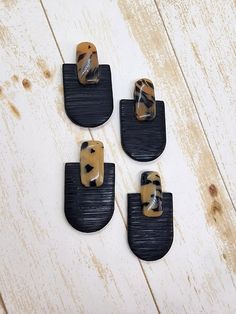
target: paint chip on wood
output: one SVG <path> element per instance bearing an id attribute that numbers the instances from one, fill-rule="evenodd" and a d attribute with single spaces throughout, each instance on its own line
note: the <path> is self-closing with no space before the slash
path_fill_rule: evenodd
<path id="1" fill-rule="evenodd" d="M 212 183 L 209 187 L 209 192 L 212 197 L 216 197 L 218 195 L 218 191 L 215 185 L 213 184 Z"/>
<path id="2" fill-rule="evenodd" d="M 19 111 L 13 103 L 9 102 L 8 103 L 10 110 L 14 117 L 17 117 L 15 118 L 20 119 L 21 117 L 21 115 Z"/>
<path id="3" fill-rule="evenodd" d="M 23 87 L 27 90 L 31 90 L 31 82 L 27 79 L 23 79 L 22 83 Z"/>
<path id="4" fill-rule="evenodd" d="M 221 214 L 222 212 L 222 207 L 220 203 L 215 200 L 212 202 L 211 209 L 211 211 L 214 217 L 216 214 Z"/>
<path id="5" fill-rule="evenodd" d="M 19 77 L 18 76 L 14 74 L 13 76 L 12 74 L 11 80 L 15 83 L 17 83 L 19 81 Z"/>
<path id="6" fill-rule="evenodd" d="M 51 79 L 53 75 L 51 71 L 49 70 L 47 65 L 44 59 L 39 58 L 38 60 L 37 58 L 37 65 L 42 72 L 43 76 L 47 79 Z"/>
<path id="7" fill-rule="evenodd" d="M 52 78 L 50 77 L 52 76 L 50 71 L 49 70 L 45 70 L 43 73 L 45 78 L 48 79 Z"/>

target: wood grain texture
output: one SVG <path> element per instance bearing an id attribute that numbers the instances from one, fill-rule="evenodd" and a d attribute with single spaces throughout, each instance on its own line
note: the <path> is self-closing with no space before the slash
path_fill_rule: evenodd
<path id="1" fill-rule="evenodd" d="M 0 293 L 0 313 L 3 314 L 7 314 L 7 310 L 5 304 L 1 295 Z"/>
<path id="2" fill-rule="evenodd" d="M 109 63 L 112 70 L 113 90 L 115 108 L 114 113 L 105 126 L 92 131 L 92 135 L 109 145 L 108 157 L 116 164 L 117 176 L 116 199 L 124 220 L 127 214 L 126 193 L 139 191 L 139 172 L 146 170 L 158 170 L 163 179 L 163 188 L 172 192 L 175 198 L 175 238 L 172 248 L 164 258 L 153 264 L 141 263 L 146 275 L 160 311 L 171 313 L 195 313 L 211 311 L 217 313 L 228 311 L 233 313 L 235 309 L 234 297 L 235 289 L 235 255 L 234 242 L 235 216 L 233 207 L 210 149 L 193 102 L 160 17 L 153 1 L 121 1 L 117 3 L 105 1 L 98 5 L 93 1 L 85 1 L 77 11 L 77 2 L 70 0 L 65 14 L 63 1 L 57 1 L 57 11 L 51 1 L 43 1 L 55 37 L 66 62 L 71 62 L 74 56 L 72 47 L 81 40 L 92 40 L 100 52 L 100 62 Z M 161 99 L 165 102 L 167 127 L 167 145 L 165 151 L 157 161 L 144 165 L 131 160 L 120 149 L 118 103 L 120 99 L 132 97 L 133 83 L 140 77 L 150 77 L 156 88 L 156 98 Z M 212 196 L 212 185 L 216 186 L 217 196 Z M 88 22 L 92 18 L 93 23 Z"/>
<path id="3" fill-rule="evenodd" d="M 80 129 L 67 118 L 64 110 L 61 67 L 63 62 L 59 53 L 40 3 L 33 1 L 13 1 L 8 7 L 2 1 L 0 10 L 1 30 L 1 70 L 0 75 L 1 97 L 1 133 L 0 142 L 1 146 L 0 179 L 1 214 L 0 219 L 1 240 L 0 249 L 0 289 L 4 302 L 9 313 L 121 313 L 126 311 L 138 313 L 148 312 L 156 313 L 155 305 L 137 258 L 125 259 L 128 250 L 125 227 L 116 207 L 113 220 L 102 232 L 88 237 L 72 229 L 65 219 L 63 206 L 64 192 L 64 163 L 70 161 L 79 161 L 79 143 L 91 138 L 89 131 Z M 109 159 L 105 152 L 105 161 Z"/>
<path id="4" fill-rule="evenodd" d="M 79 1 L 73 0 L 43 1 L 43 7 L 36 1 L 9 1 L 1 2 L 0 18 L 1 63 L 0 81 L 1 119 L 1 161 L 0 165 L 1 205 L 1 248 L 0 252 L 1 266 L 0 288 L 4 302 L 9 313 L 157 313 L 235 313 L 235 213 L 232 203 L 205 135 L 208 131 L 202 128 L 202 124 L 162 20 L 154 2 L 150 0 L 128 1 Z M 105 161 L 116 163 L 116 208 L 110 224 L 99 235 L 81 235 L 66 223 L 63 212 L 63 189 L 64 181 L 63 166 L 65 162 L 78 160 L 80 141 L 91 139 L 90 135 L 105 144 Z M 72 124 L 65 114 L 63 100 L 61 66 L 64 62 L 75 63 L 75 44 L 88 39 L 96 44 L 100 62 L 111 64 L 114 101 L 114 114 L 106 124 L 89 132 Z M 175 238 L 171 249 L 163 259 L 153 263 L 139 262 L 129 249 L 125 227 L 127 212 L 127 193 L 138 192 L 140 172 L 144 170 L 155 170 L 160 173 L 164 190 L 172 191 L 174 198 L 174 218 Z M 167 128 L 167 145 L 165 151 L 158 160 L 144 165 L 130 159 L 121 149 L 119 131 L 119 100 L 132 97 L 134 82 L 141 77 L 149 77 L 155 85 L 156 98 L 165 101 Z M 195 71 L 198 66 L 194 61 L 190 70 Z M 224 11 L 232 10 L 226 1 Z"/>
<path id="5" fill-rule="evenodd" d="M 232 198 L 235 206 L 236 202 L 236 147 L 235 143 L 236 125 L 236 52 L 235 47 L 236 25 L 236 10 L 235 1 L 231 0 L 210 0 L 204 1 L 188 0 L 184 1 L 160 0 L 155 0 L 160 12 L 180 66 L 191 94 L 215 158 L 218 164 L 220 171 Z"/>

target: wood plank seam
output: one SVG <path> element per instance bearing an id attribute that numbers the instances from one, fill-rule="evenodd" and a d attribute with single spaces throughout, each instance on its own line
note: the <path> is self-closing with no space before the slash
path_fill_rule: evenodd
<path id="1" fill-rule="evenodd" d="M 2 309 L 4 314 L 7 314 L 8 313 L 5 302 L 4 301 L 1 292 L 0 295 L 0 311 Z"/>
<path id="2" fill-rule="evenodd" d="M 62 53 L 57 40 L 54 32 L 48 17 L 47 14 L 47 13 L 42 0 L 40 0 L 40 3 L 44 14 L 50 30 L 52 35 L 55 42 L 60 55 L 63 63 L 65 63 L 65 61 Z M 143 266 L 142 267 L 142 262 L 138 257 L 137 259 L 138 261 L 145 280 L 147 284 L 147 286 L 152 298 L 158 313 L 160 313 L 159 307 L 155 298 L 151 287 L 145 272 Z M 125 227 L 127 231 L 127 225 L 126 223 L 119 204 L 116 197 L 115 198 L 115 202 L 117 206 L 123 222 L 125 226 Z M 90 128 L 88 128 L 89 133 L 92 139 L 94 140 L 94 138 L 93 136 Z"/>
<path id="3" fill-rule="evenodd" d="M 2 232 L 4 236 L 2 253 L 3 259 L 2 290 L 8 311 L 16 313 L 39 312 L 74 313 L 157 313 L 136 259 L 129 250 L 126 239 L 126 232 L 117 209 L 111 224 L 99 234 L 87 236 L 66 225 L 63 210 L 63 164 L 69 160 L 78 160 L 78 143 L 91 137 L 89 131 L 72 124 L 66 116 L 63 104 L 63 88 L 61 84 L 61 61 L 38 1 L 36 5 L 34 1 L 26 9 L 24 1 L 20 1 L 0 14 L 4 24 L 3 35 L 0 28 L 0 40 L 6 48 L 3 52 L 4 69 L 1 73 L 0 97 L 3 101 L 3 153 L 1 166 L 2 178 Z M 169 144 L 163 157 L 151 165 L 163 173 L 164 185 L 175 194 L 175 242 L 169 254 L 157 263 L 141 263 L 162 313 L 191 313 L 208 312 L 221 313 L 236 312 L 234 279 L 229 275 L 236 271 L 233 255 L 234 249 L 233 225 L 235 214 L 207 146 L 193 105 L 154 3 L 141 0 L 136 2 L 118 1 L 121 11 L 115 2 L 105 1 L 97 4 L 96 0 L 81 1 L 78 9 L 78 1 L 70 0 L 66 11 L 63 0 L 56 2 L 42 0 L 65 60 L 73 62 L 74 49 L 70 49 L 77 41 L 89 39 L 98 44 L 102 52 L 101 59 L 112 65 L 115 102 L 132 91 L 133 81 L 143 70 L 147 71 L 147 77 L 154 77 L 158 92 L 168 105 L 167 111 Z M 125 156 L 120 146 L 118 109 L 104 128 L 92 129 L 93 136 L 102 140 L 107 146 L 106 155 L 117 164 L 117 199 L 126 221 L 126 192 L 138 191 L 140 165 Z M 188 29 L 188 23 L 175 27 L 177 14 L 171 8 L 177 1 L 158 2 L 168 30 L 189 84 L 203 123 L 228 188 L 234 200 L 224 169 L 211 136 L 215 123 L 210 128 L 204 115 L 205 78 L 194 74 L 198 67 L 192 54 L 186 59 L 189 69 L 173 32 L 173 25 L 178 37 Z M 183 43 L 191 43 L 194 32 L 190 30 Z M 201 56 L 203 69 L 208 67 L 204 60 L 208 50 L 203 50 Z M 6 100 L 13 103 L 20 114 L 19 118 Z M 191 11 L 186 1 L 183 19 Z M 206 18 L 218 12 L 210 6 Z M 217 111 L 212 100 L 211 109 L 213 116 Z M 9 180 L 4 180 L 4 174 L 9 172 Z M 38 151 L 30 147 L 36 143 Z M 210 80 L 211 86 L 214 87 L 214 80 Z M 211 35 L 205 22 L 206 31 Z M 141 168 L 151 166 L 142 164 Z M 205 26 L 199 23 L 203 31 Z M 198 37 L 201 44 L 201 32 Z M 9 36 L 4 35 L 8 29 Z M 201 99 L 195 89 L 200 93 Z"/>
<path id="4" fill-rule="evenodd" d="M 198 110 L 194 99 L 188 83 L 186 77 L 182 68 L 178 57 L 175 49 L 172 42 L 168 31 L 164 21 L 163 17 L 159 8 L 156 0 L 153 0 L 157 10 L 168 38 L 171 48 L 172 49 L 178 65 L 184 81 L 187 89 L 190 95 L 190 97 L 193 103 L 198 118 L 203 131 L 204 136 L 206 140 L 207 144 L 209 148 L 214 161 L 215 161 L 216 166 L 223 183 L 223 184 L 228 195 L 233 208 L 236 212 L 236 207 L 234 203 L 232 198 L 220 169 L 211 145 L 210 143 L 204 127 Z"/>
<path id="5" fill-rule="evenodd" d="M 114 81 L 119 85 L 119 80 L 129 64 L 135 68 L 117 91 L 120 99 L 127 83 L 139 74 L 141 66 L 136 71 L 137 61 L 141 64 L 145 59 L 153 76 L 158 73 L 160 88 L 164 93 L 164 97 L 170 105 L 169 109 L 173 115 L 170 116 L 170 137 L 172 131 L 174 135 L 167 150 L 172 146 L 176 154 L 171 159 L 168 153 L 165 160 L 170 160 L 170 165 L 160 159 L 161 170 L 166 170 L 168 185 L 172 184 L 175 161 L 178 156 L 178 152 L 180 148 L 180 161 L 183 161 L 179 171 L 180 177 L 183 173 L 182 169 L 186 169 L 186 175 L 189 171 L 190 181 L 186 180 L 187 176 L 183 174 L 183 180 L 189 181 L 185 186 L 185 190 L 197 194 L 192 197 L 186 196 L 185 200 L 188 205 L 184 206 L 182 200 L 182 189 L 170 189 L 176 192 L 176 227 L 179 231 L 176 237 L 176 244 L 179 251 L 174 248 L 166 258 L 155 264 L 143 265 L 159 304 L 161 311 L 173 313 L 185 311 L 191 313 L 204 311 L 227 312 L 230 291 L 233 291 L 227 271 L 224 267 L 224 260 L 231 259 L 231 240 L 227 241 L 224 231 L 227 231 L 227 212 L 232 209 L 228 197 L 222 192 L 217 199 L 217 185 L 215 196 L 209 193 L 209 187 L 218 181 L 221 187 L 219 191 L 224 189 L 214 161 L 211 157 L 188 92 L 177 65 L 162 24 L 153 2 L 146 2 L 147 6 L 143 5 L 145 1 L 138 1 L 130 5 L 125 1 L 119 1 L 121 12 L 117 12 L 117 7 L 107 1 L 93 13 L 93 18 L 97 17 L 96 23 L 91 23 L 91 9 L 96 1 L 88 1 L 81 6 L 82 14 L 78 13 L 76 1 L 70 0 L 71 10 L 64 16 L 64 10 L 63 1 L 61 1 L 60 12 L 56 12 L 54 5 L 51 5 L 50 1 L 44 0 L 45 6 L 56 36 L 64 55 L 73 60 L 73 51 L 70 47 L 76 42 L 78 37 L 98 40 L 104 49 L 109 49 L 113 44 L 114 61 L 119 60 L 119 64 L 114 63 Z M 116 147 L 112 147 L 114 137 L 103 131 L 93 131 L 94 136 L 103 138 L 104 143 L 108 141 L 110 150 L 115 150 L 112 159 L 116 160 L 121 174 L 129 173 L 131 178 L 139 169 L 138 165 L 134 163 L 132 171 L 122 171 L 120 164 L 120 157 L 116 157 L 115 153 L 123 154 L 116 148 L 119 142 L 118 125 L 118 113 L 113 120 L 117 126 L 116 130 L 112 128 L 113 133 L 116 137 Z M 124 198 L 128 186 L 130 190 L 137 190 L 137 179 L 129 186 L 124 178 L 118 177 L 119 190 L 123 193 L 117 195 L 124 217 L 126 217 Z M 129 49 L 124 53 L 116 49 L 120 42 L 130 43 L 130 52 L 139 56 L 133 62 L 125 61 Z M 176 257 L 183 250 L 188 258 L 187 250 L 191 246 L 194 250 L 194 257 L 189 259 L 184 267 L 182 263 L 176 263 Z M 120 26 L 121 34 L 110 45 L 110 40 L 113 36 L 113 28 Z M 203 242 L 206 238 L 200 235 L 205 231 L 206 236 L 210 238 L 209 246 Z M 190 226 L 195 223 L 196 232 L 196 244 L 194 232 Z M 212 301 L 221 300 L 222 309 L 218 306 Z M 228 290 L 223 298 L 225 289 L 221 283 L 222 279 Z M 187 208 L 193 205 L 194 211 L 187 212 Z M 215 260 L 217 267 L 213 272 L 212 264 Z M 174 284 L 176 287 L 174 295 L 170 291 Z M 219 232 L 220 239 L 214 236 L 214 231 Z M 198 273 L 200 263 L 202 265 L 200 279 Z M 178 123 L 178 118 L 182 117 L 183 113 L 184 119 Z M 205 281 L 207 287 L 202 286 L 202 280 Z M 215 243 L 218 250 L 212 251 Z M 71 32 L 67 39 L 67 28 Z M 196 151 L 195 146 L 199 144 L 200 149 Z M 195 200 L 196 195 L 196 205 L 192 204 L 192 199 Z M 203 226 L 203 230 L 199 233 L 199 226 Z M 127 158 L 128 168 L 132 165 Z M 178 303 L 177 293 L 182 302 Z M 186 288 L 182 287 L 186 278 Z M 188 142 L 188 126 L 190 134 Z M 198 219 L 200 214 L 206 215 Z M 213 226 L 216 230 L 208 230 Z M 176 82 L 176 88 L 171 86 Z M 192 184 L 192 190 L 187 186 Z M 118 19 L 113 21 L 114 15 Z M 130 39 L 132 33 L 135 38 Z M 221 212 L 225 226 L 221 219 Z M 221 273 L 223 278 L 218 279 Z M 120 67 L 123 71 L 119 74 Z M 205 259 L 204 253 L 208 253 Z M 106 35 L 104 39 L 103 30 Z M 177 142 L 174 147 L 175 138 Z M 205 169 L 206 164 L 210 166 Z M 134 50 L 133 45 L 137 45 Z M 187 215 L 188 219 L 184 220 Z"/>

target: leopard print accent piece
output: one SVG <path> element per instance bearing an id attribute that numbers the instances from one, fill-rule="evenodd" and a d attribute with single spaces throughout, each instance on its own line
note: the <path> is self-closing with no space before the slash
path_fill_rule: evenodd
<path id="1" fill-rule="evenodd" d="M 102 185 L 104 180 L 104 150 L 103 143 L 99 141 L 86 141 L 88 142 L 83 142 L 81 146 L 80 159 L 80 166 L 81 182 L 84 186 L 89 187 L 98 187 Z"/>
<path id="2" fill-rule="evenodd" d="M 76 50 L 76 58 L 78 77 L 80 83 L 84 85 L 93 84 L 97 84 L 99 81 L 99 66 L 98 62 L 97 51 L 95 45 L 91 43 L 87 42 L 83 42 L 79 44 L 78 43 Z"/>
<path id="3" fill-rule="evenodd" d="M 136 117 L 137 119 L 142 121 L 149 120 L 153 120 L 156 116 L 156 106 L 153 83 L 148 79 L 143 78 L 143 79 L 138 80 L 135 84 L 134 94 L 135 104 L 135 111 Z"/>
<path id="4" fill-rule="evenodd" d="M 161 216 L 163 212 L 162 207 L 162 193 L 161 182 L 159 174 L 156 172 L 151 171 L 147 171 L 142 173 L 141 180 L 141 198 L 143 214 L 146 216 L 151 217 L 157 217 Z"/>

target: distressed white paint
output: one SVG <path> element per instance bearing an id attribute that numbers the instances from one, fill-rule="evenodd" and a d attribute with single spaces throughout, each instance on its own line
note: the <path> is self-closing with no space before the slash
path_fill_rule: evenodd
<path id="1" fill-rule="evenodd" d="M 61 87 L 61 58 L 41 6 L 33 1 L 5 1 L 0 12 L 2 23 L 8 31 L 3 38 L 0 79 L 3 92 L 1 103 L 1 146 L 2 150 L 0 167 L 1 175 L 1 239 L 1 267 L 0 290 L 9 313 L 153 313 L 157 311 L 147 284 L 147 278 L 159 309 L 163 313 L 235 313 L 235 278 L 233 270 L 232 231 L 235 224 L 234 210 L 208 145 L 197 114 L 154 2 L 150 1 L 66 1 L 43 0 L 49 21 L 65 62 L 74 62 L 76 43 L 86 40 L 94 42 L 97 46 L 100 63 L 110 63 L 112 70 L 114 102 L 115 108 L 111 119 L 102 127 L 89 131 L 73 125 L 66 117 L 63 107 L 63 96 L 59 91 Z M 117 204 L 112 222 L 102 231 L 93 235 L 84 235 L 72 229 L 67 223 L 63 214 L 63 162 L 78 160 L 78 144 L 81 140 L 88 139 L 92 136 L 103 141 L 105 146 L 105 160 L 116 162 L 116 198 Z M 139 172 L 147 169 L 160 171 L 165 190 L 174 193 L 175 239 L 171 250 L 162 260 L 152 263 L 142 262 L 146 280 L 137 259 L 127 247 L 125 226 L 122 217 L 126 222 L 126 193 L 139 191 Z M 151 78 L 156 86 L 156 98 L 165 100 L 168 141 L 166 149 L 158 161 L 146 164 L 133 161 L 121 150 L 119 134 L 119 99 L 132 97 L 133 82 L 143 76 Z M 38 58 L 45 60 L 47 69 L 53 74 L 52 79 L 46 79 L 37 63 Z M 213 223 L 211 207 L 214 200 L 222 205 L 221 215 L 216 214 L 217 223 Z M 10 111 L 6 101 L 13 102 L 21 113 L 21 119 L 17 119 Z M 32 91 L 27 91 L 22 87 L 21 80 L 26 77 L 32 82 Z M 214 183 L 219 191 L 215 200 L 209 194 L 208 189 Z M 14 73 L 20 77 L 19 83 L 13 83 L 10 78 Z M 211 130 L 206 128 L 206 134 L 212 134 Z M 228 261 L 224 261 L 223 254 L 227 255 Z M 225 229 L 229 232 L 224 239 Z"/>
<path id="2" fill-rule="evenodd" d="M 80 130 L 67 119 L 63 109 L 62 95 L 59 91 L 62 83 L 61 72 L 61 59 L 40 4 L 34 1 L 22 1 L 7 8 L 1 3 L 1 31 L 4 27 L 5 33 L 1 33 L 2 42 L 0 84 L 2 88 L 1 111 L 1 160 L 0 164 L 1 180 L 1 246 L 0 253 L 1 267 L 0 288 L 8 313 L 121 313 L 127 311 L 131 313 L 156 312 L 156 308 L 138 260 L 134 258 L 127 258 L 129 251 L 126 241 L 126 229 L 117 208 L 111 224 L 101 232 L 91 235 L 81 234 L 68 225 L 63 213 L 64 163 L 70 161 L 79 161 L 79 141 L 91 138 L 87 129 Z M 12 102 L 22 116 L 18 118 L 12 113 L 8 102 Z M 27 78 L 32 84 L 31 90 L 26 90 L 22 85 L 22 78 Z M 43 71 L 50 71 L 52 78 L 48 79 L 43 76 Z M 20 78 L 18 83 L 13 82 L 11 78 L 15 74 Z"/>
<path id="3" fill-rule="evenodd" d="M 236 147 L 235 143 L 236 125 L 236 54 L 235 50 L 236 18 L 236 14 L 235 1 L 231 0 L 184 1 L 160 0 L 156 0 L 181 67 L 184 74 L 200 117 L 221 172 L 235 204 L 236 201 Z"/>

